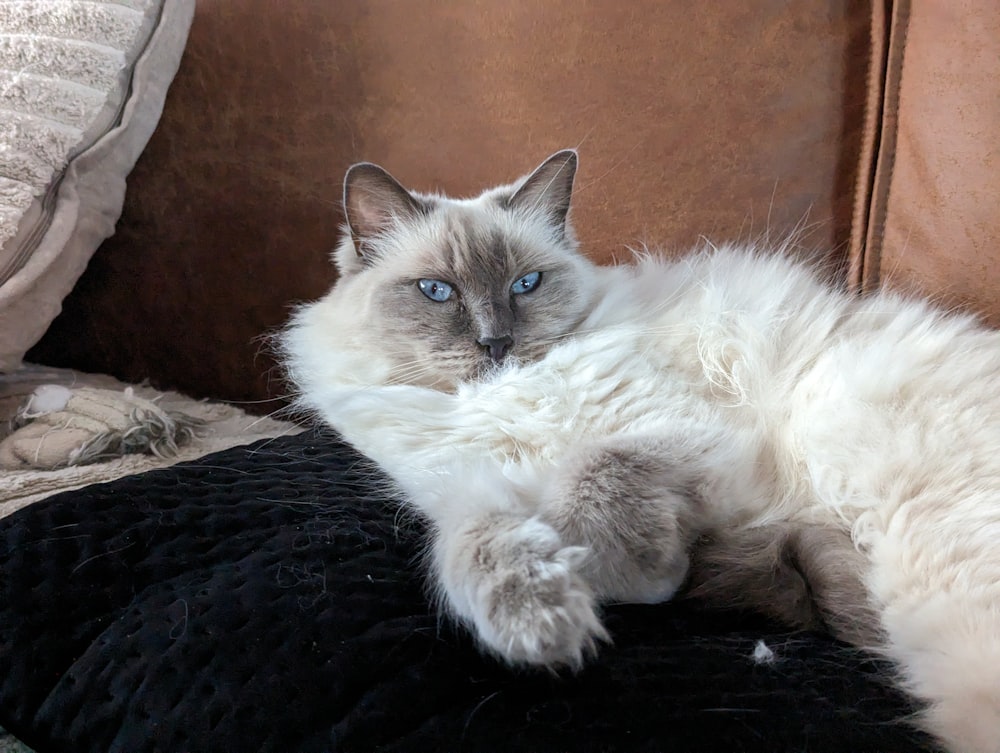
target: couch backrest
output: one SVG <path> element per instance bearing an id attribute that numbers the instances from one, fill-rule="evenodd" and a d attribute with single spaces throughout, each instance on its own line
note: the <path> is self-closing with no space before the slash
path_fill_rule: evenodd
<path id="1" fill-rule="evenodd" d="M 719 240 L 778 237 L 798 228 L 806 245 L 826 249 L 832 263 L 848 266 L 856 286 L 913 279 L 1000 315 L 995 298 L 998 220 L 996 172 L 985 162 L 997 149 L 997 32 L 978 25 L 991 0 L 928 0 L 920 12 L 851 0 L 758 0 L 752 3 L 694 3 L 678 0 L 441 3 L 436 0 L 274 3 L 245 0 L 200 0 L 185 60 L 172 88 L 161 125 L 132 176 L 119 233 L 101 248 L 50 334 L 31 355 L 47 363 L 101 371 L 229 400 L 258 400 L 281 393 L 282 385 L 257 337 L 285 320 L 292 302 L 319 296 L 334 279 L 326 256 L 336 240 L 342 173 L 356 159 L 380 162 L 410 187 L 466 194 L 522 174 L 558 147 L 578 146 L 582 155 L 573 215 L 581 238 L 592 257 L 604 262 L 643 241 L 674 252 L 706 237 Z M 951 204 L 971 179 L 987 187 L 955 212 Z M 961 289 L 951 272 L 953 255 L 969 274 Z M 974 55 L 960 67 L 954 62 L 956 48 Z M 913 253 L 915 241 L 939 251 Z"/>
<path id="2" fill-rule="evenodd" d="M 875 146 L 869 193 L 856 220 L 853 281 L 868 290 L 883 284 L 913 290 L 979 312 L 994 326 L 1000 326 L 1000 5 L 993 0 L 922 0 L 894 3 L 888 14 L 876 3 L 874 37 L 884 36 L 886 50 L 881 72 L 870 81 L 870 101 Z"/>

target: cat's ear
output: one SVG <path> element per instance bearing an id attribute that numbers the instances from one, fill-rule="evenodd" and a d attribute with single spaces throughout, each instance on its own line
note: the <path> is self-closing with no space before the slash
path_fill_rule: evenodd
<path id="1" fill-rule="evenodd" d="M 542 210 L 547 214 L 553 224 L 561 228 L 565 226 L 566 218 L 570 205 L 573 185 L 578 163 L 576 150 L 568 149 L 557 152 L 548 158 L 527 177 L 521 183 L 507 203 L 509 207 L 517 209 Z"/>
<path id="2" fill-rule="evenodd" d="M 384 233 L 396 224 L 413 218 L 425 211 L 425 206 L 384 169 L 372 163 L 359 163 L 350 167 L 346 173 L 344 185 L 344 208 L 347 221 L 358 257 L 364 258 L 371 239 Z"/>

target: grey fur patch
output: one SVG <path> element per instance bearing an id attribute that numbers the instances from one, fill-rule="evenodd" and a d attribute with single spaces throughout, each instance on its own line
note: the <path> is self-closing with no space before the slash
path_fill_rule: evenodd
<path id="1" fill-rule="evenodd" d="M 866 558 L 855 547 L 847 531 L 786 523 L 759 528 L 706 531 L 704 504 L 698 494 L 702 473 L 696 458 L 677 456 L 677 445 L 656 438 L 614 439 L 584 450 L 564 464 L 554 497 L 544 504 L 541 517 L 558 531 L 566 544 L 590 547 L 593 555 L 581 570 L 600 599 L 652 602 L 668 598 L 686 581 L 686 595 L 719 606 L 758 610 L 793 628 L 827 631 L 845 641 L 862 646 L 878 645 L 877 621 L 862 580 Z"/>
<path id="2" fill-rule="evenodd" d="M 526 362 L 541 358 L 560 338 L 575 330 L 585 314 L 587 302 L 582 294 L 573 248 L 569 243 L 537 245 L 521 220 L 471 211 L 464 207 L 442 205 L 423 218 L 427 228 L 419 234 L 426 239 L 422 247 L 412 250 L 405 264 L 397 264 L 399 271 L 372 293 L 382 350 L 401 354 L 400 381 L 445 388 L 462 380 L 480 378 L 497 367 L 481 340 L 511 338 L 506 360 Z M 454 290 L 451 298 L 443 302 L 430 301 L 416 286 L 420 278 L 446 281 Z M 541 272 L 543 281 L 535 291 L 515 296 L 511 288 L 518 279 L 531 272 Z"/>
<path id="3" fill-rule="evenodd" d="M 826 631 L 847 642 L 860 646 L 875 646 L 879 643 L 878 622 L 862 580 L 866 558 L 856 548 L 847 532 L 824 527 L 783 523 L 759 528 L 719 531 L 702 537 L 693 549 L 691 575 L 687 596 L 718 606 L 757 610 L 793 628 Z"/>
<path id="4" fill-rule="evenodd" d="M 558 531 L 567 544 L 588 546 L 594 554 L 582 571 L 600 598 L 623 601 L 654 602 L 669 599 L 685 579 L 688 563 L 688 550 L 699 534 L 702 503 L 697 494 L 698 479 L 691 466 L 674 457 L 666 446 L 654 438 L 612 440 L 584 450 L 566 464 L 553 499 L 545 504 L 541 517 Z"/>

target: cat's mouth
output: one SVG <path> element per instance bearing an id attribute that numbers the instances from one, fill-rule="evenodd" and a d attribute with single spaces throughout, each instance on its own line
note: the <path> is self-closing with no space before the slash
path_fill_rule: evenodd
<path id="1" fill-rule="evenodd" d="M 517 353 L 512 349 L 504 353 L 501 358 L 497 359 L 485 354 L 479 358 L 471 373 L 469 378 L 474 381 L 484 381 L 492 378 L 498 374 L 524 364 L 519 351 Z"/>

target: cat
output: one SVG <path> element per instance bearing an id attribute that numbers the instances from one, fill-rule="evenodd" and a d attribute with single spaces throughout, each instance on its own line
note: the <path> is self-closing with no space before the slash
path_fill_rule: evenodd
<path id="1" fill-rule="evenodd" d="M 664 602 L 683 588 L 708 598 L 753 605 L 798 626 L 825 626 L 834 634 L 893 659 L 901 685 L 923 704 L 922 723 L 953 752 L 1000 752 L 1000 335 L 967 316 L 888 291 L 859 298 L 823 280 L 814 268 L 780 249 L 706 245 L 676 259 L 642 251 L 629 264 L 595 266 L 580 251 L 568 216 L 578 157 L 569 149 L 552 155 L 528 176 L 465 200 L 408 191 L 381 167 L 363 162 L 348 169 L 344 185 L 345 234 L 333 254 L 339 277 L 328 296 L 296 310 L 280 342 L 299 406 L 319 416 L 383 468 L 432 528 L 431 573 L 442 603 L 490 651 L 512 664 L 577 667 L 609 637 L 598 615 L 601 602 Z"/>

